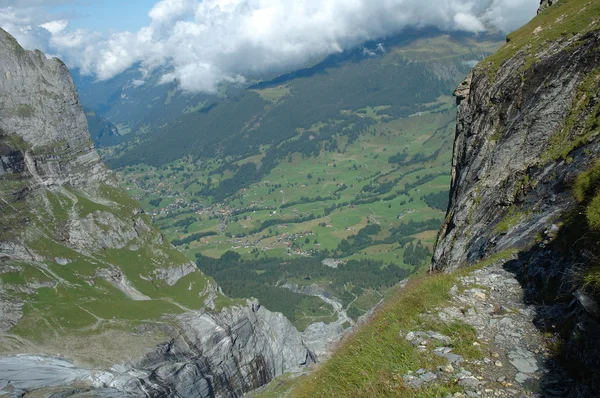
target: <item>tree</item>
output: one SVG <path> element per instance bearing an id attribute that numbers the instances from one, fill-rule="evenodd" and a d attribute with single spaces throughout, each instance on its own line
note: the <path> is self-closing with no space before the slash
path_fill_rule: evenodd
<path id="1" fill-rule="evenodd" d="M 159 207 L 162 200 L 163 199 L 157 198 L 159 199 L 153 199 L 149 201 L 149 204 L 154 207 Z"/>

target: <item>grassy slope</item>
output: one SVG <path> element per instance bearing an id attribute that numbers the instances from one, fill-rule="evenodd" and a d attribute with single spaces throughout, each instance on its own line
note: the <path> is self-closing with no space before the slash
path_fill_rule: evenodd
<path id="1" fill-rule="evenodd" d="M 569 38 L 576 34 L 584 35 L 588 32 L 600 29 L 600 25 L 597 18 L 600 13 L 600 5 L 597 1 L 589 0 L 561 0 L 541 13 L 529 23 L 507 36 L 507 43 L 494 54 L 481 63 L 478 68 L 486 69 L 493 77 L 505 60 L 515 56 L 520 50 L 525 50 L 529 58 L 522 72 L 537 62 L 536 55 L 553 41 L 563 38 Z"/>
<path id="2" fill-rule="evenodd" d="M 71 188 L 39 189 L 22 198 L 14 195 L 18 188 L 16 182 L 27 185 L 27 181 L 4 175 L 0 182 L 0 197 L 8 206 L 2 208 L 3 232 L 4 239 L 19 240 L 40 259 L 35 262 L 4 261 L 0 267 L 1 289 L 13 298 L 23 302 L 23 318 L 9 332 L 25 338 L 45 351 L 81 353 L 81 361 L 96 362 L 98 352 L 91 353 L 83 341 L 92 334 L 100 342 L 101 336 L 112 335 L 102 356 L 111 351 L 121 359 L 120 351 L 137 356 L 135 350 L 155 345 L 159 334 L 122 338 L 121 332 L 130 330 L 141 324 L 168 322 L 171 315 L 180 313 L 187 309 L 205 309 L 205 292 L 209 279 L 200 272 L 194 272 L 181 279 L 172 287 L 162 280 L 148 280 L 156 269 L 176 267 L 189 263 L 188 259 L 165 240 L 158 229 L 151 227 L 147 215 L 139 213 L 139 204 L 119 189 L 101 184 L 82 191 Z M 97 217 L 111 214 L 119 218 L 133 230 L 133 221 L 146 226 L 138 229 L 139 237 L 130 241 L 121 249 L 102 248 L 98 242 L 87 242 L 85 248 L 69 243 L 69 224 L 86 217 L 94 222 L 100 230 L 107 234 L 120 234 L 114 225 L 104 223 Z M 135 289 L 150 300 L 135 301 L 97 273 L 101 270 L 120 270 Z M 224 297 L 220 299 L 220 305 L 229 305 L 233 301 Z M 6 344 L 0 351 L 11 353 L 11 345 Z M 130 350 L 125 342 L 130 338 L 132 342 Z"/>
<path id="3" fill-rule="evenodd" d="M 459 277 L 464 275 L 475 269 L 510 256 L 511 252 L 503 252 L 477 265 L 452 274 L 440 274 L 432 276 L 422 273 L 412 278 L 406 286 L 379 308 L 371 321 L 342 343 L 331 359 L 317 368 L 313 374 L 303 377 L 295 384 L 291 394 L 292 397 L 362 397 L 375 396 L 390 397 L 401 396 L 406 397 L 417 396 L 417 392 L 406 387 L 401 377 L 409 371 L 416 371 L 421 368 L 432 368 L 441 364 L 440 358 L 419 353 L 416 348 L 402 337 L 400 333 L 415 330 L 433 330 L 452 337 L 452 351 L 469 359 L 480 359 L 482 353 L 472 344 L 475 339 L 475 332 L 470 326 L 459 323 L 450 324 L 432 323 L 419 315 L 442 305 L 450 298 L 449 291 Z M 438 397 L 460 391 L 460 388 L 453 383 L 431 385 L 418 391 L 418 397 Z"/>

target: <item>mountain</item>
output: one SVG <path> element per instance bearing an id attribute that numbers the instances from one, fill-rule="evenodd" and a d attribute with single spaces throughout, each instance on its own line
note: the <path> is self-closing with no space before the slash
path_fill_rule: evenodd
<path id="1" fill-rule="evenodd" d="M 108 120 L 98 115 L 96 112 L 89 108 L 83 107 L 84 112 L 88 123 L 88 127 L 93 143 L 98 147 L 113 145 L 115 145 L 122 141 L 122 137 L 119 133 L 118 128 Z"/>
<path id="2" fill-rule="evenodd" d="M 292 387 L 291 397 L 404 396 L 426 397 L 453 396 L 513 396 L 596 397 L 600 386 L 600 293 L 599 272 L 600 190 L 599 142 L 600 116 L 600 3 L 586 0 L 542 1 L 538 16 L 528 24 L 507 36 L 506 45 L 477 65 L 455 92 L 458 108 L 449 209 L 438 236 L 429 275 L 415 276 L 397 296 L 384 304 L 367 325 L 343 343 L 327 363 Z"/>
<path id="3" fill-rule="evenodd" d="M 221 397 L 239 396 L 285 372 L 297 370 L 316 358 L 304 342 L 300 334 L 282 314 L 270 312 L 256 301 L 232 300 L 225 296 L 217 285 L 169 243 L 135 201 L 120 189 L 112 172 L 107 169 L 94 149 L 76 90 L 66 66 L 58 59 L 48 59 L 40 51 L 26 52 L 11 35 L 0 29 L 0 269 L 0 395 L 89 396 L 115 397 L 130 396 L 176 397 L 183 396 Z"/>
<path id="4" fill-rule="evenodd" d="M 163 124 L 186 112 L 201 109 L 198 104 L 204 104 L 208 106 L 221 98 L 228 91 L 224 87 L 221 94 L 196 94 L 186 93 L 179 90 L 177 81 L 162 83 L 161 79 L 162 75 L 169 72 L 169 68 L 160 68 L 147 75 L 140 72 L 140 65 L 135 65 L 124 72 L 106 81 L 98 81 L 93 77 L 80 74 L 78 70 L 73 70 L 73 78 L 82 102 L 87 107 L 113 123 L 124 133 L 135 133 L 147 131 Z"/>
<path id="5" fill-rule="evenodd" d="M 564 340 L 566 357 L 581 379 L 595 379 L 600 368 L 600 325 L 599 321 L 600 273 L 596 259 L 598 251 L 599 183 L 598 170 L 600 114 L 600 66 L 599 60 L 600 26 L 600 3 L 580 0 L 569 0 L 555 3 L 543 1 L 540 14 L 532 22 L 508 36 L 506 45 L 497 53 L 480 64 L 467 78 L 457 92 L 459 104 L 450 205 L 447 218 L 441 230 L 433 258 L 432 269 L 448 271 L 507 250 L 518 250 L 518 256 L 505 266 L 517 272 L 525 288 L 525 299 L 537 306 L 540 327 L 546 332 L 559 334 Z"/>

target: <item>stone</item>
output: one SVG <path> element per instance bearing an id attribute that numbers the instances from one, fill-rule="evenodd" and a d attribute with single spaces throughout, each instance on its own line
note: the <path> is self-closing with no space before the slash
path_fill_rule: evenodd
<path id="1" fill-rule="evenodd" d="M 530 376 L 524 373 L 521 372 L 517 373 L 514 380 L 521 384 L 527 381 L 530 377 Z"/>
<path id="2" fill-rule="evenodd" d="M 453 373 L 454 371 L 454 366 L 453 368 L 452 364 L 448 364 L 442 367 L 441 368 L 442 371 L 448 373 Z"/>
<path id="3" fill-rule="evenodd" d="M 578 302 L 581 306 L 583 308 L 589 313 L 595 317 L 600 318 L 600 304 L 594 299 L 591 296 L 580 290 L 577 290 L 574 295 Z"/>
<path id="4" fill-rule="evenodd" d="M 466 377 L 459 380 L 458 384 L 463 387 L 468 388 L 476 388 L 479 386 L 480 382 L 474 377 Z"/>
<path id="5" fill-rule="evenodd" d="M 526 373 L 530 374 L 536 372 L 538 368 L 537 362 L 534 356 L 530 351 L 523 349 L 517 349 L 508 353 L 509 361 L 519 372 Z"/>

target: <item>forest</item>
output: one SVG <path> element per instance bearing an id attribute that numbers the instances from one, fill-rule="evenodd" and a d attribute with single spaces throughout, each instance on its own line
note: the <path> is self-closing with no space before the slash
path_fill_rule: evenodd
<path id="1" fill-rule="evenodd" d="M 394 265 L 372 260 L 351 260 L 339 264 L 337 269 L 322 265 L 322 258 L 312 257 L 288 259 L 275 259 L 243 260 L 239 254 L 229 251 L 217 259 L 196 254 L 196 264 L 201 270 L 215 279 L 226 295 L 235 298 L 255 297 L 269 309 L 281 312 L 293 321 L 295 320 L 295 312 L 298 305 L 305 296 L 293 293 L 285 288 L 277 287 L 287 282 L 302 284 L 309 284 L 327 281 L 330 290 L 346 306 L 365 289 L 383 289 L 391 287 L 408 276 L 412 271 Z"/>

